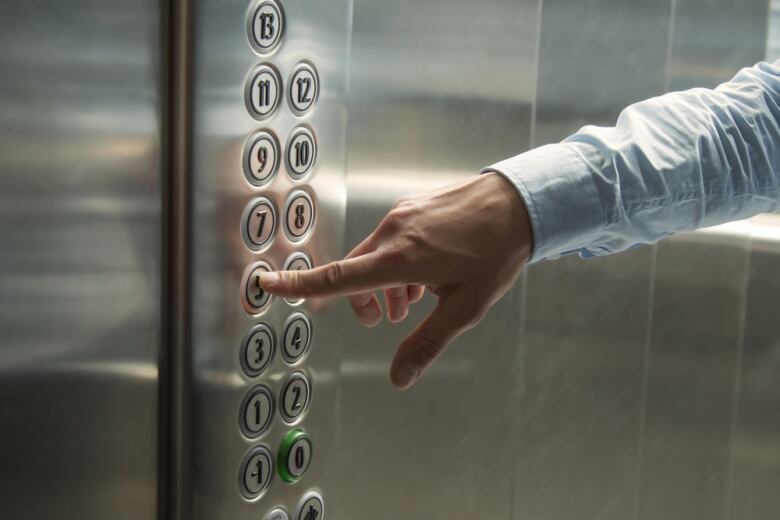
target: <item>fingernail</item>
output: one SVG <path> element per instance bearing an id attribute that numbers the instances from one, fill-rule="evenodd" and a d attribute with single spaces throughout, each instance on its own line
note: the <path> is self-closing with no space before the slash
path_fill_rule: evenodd
<path id="1" fill-rule="evenodd" d="M 397 370 L 396 384 L 402 388 L 406 389 L 413 384 L 415 380 L 419 377 L 420 371 L 415 365 L 411 364 L 404 364 Z"/>
<path id="2" fill-rule="evenodd" d="M 270 289 L 279 284 L 280 280 L 280 274 L 273 272 L 268 273 L 264 273 L 260 275 L 260 286 L 265 289 Z"/>

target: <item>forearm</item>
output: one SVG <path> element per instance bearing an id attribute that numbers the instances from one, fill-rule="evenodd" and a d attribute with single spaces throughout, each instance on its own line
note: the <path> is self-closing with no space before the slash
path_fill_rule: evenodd
<path id="1" fill-rule="evenodd" d="M 632 105 L 621 114 L 614 128 L 586 127 L 560 144 L 543 147 L 497 164 L 487 170 L 499 172 L 511 181 L 523 197 L 532 223 L 534 238 L 533 261 L 577 251 L 586 256 L 605 254 L 622 250 L 637 244 L 653 242 L 670 234 L 750 216 L 780 207 L 780 68 L 765 63 L 742 71 L 731 81 L 713 90 L 698 89 L 670 94 Z"/>

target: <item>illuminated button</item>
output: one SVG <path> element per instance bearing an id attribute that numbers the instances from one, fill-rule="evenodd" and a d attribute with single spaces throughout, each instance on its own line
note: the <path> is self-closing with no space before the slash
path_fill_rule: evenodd
<path id="1" fill-rule="evenodd" d="M 289 317 L 285 324 L 282 348 L 282 356 L 287 363 L 293 364 L 301 360 L 308 351 L 311 341 L 312 329 L 311 322 L 307 316 L 300 312 L 296 312 Z"/>
<path id="2" fill-rule="evenodd" d="M 293 112 L 298 115 L 303 115 L 313 107 L 319 95 L 319 80 L 318 75 L 314 67 L 305 61 L 296 66 L 291 75 L 288 87 L 288 101 Z"/>
<path id="3" fill-rule="evenodd" d="M 275 349 L 275 342 L 274 335 L 270 327 L 265 324 L 258 324 L 252 328 L 246 336 L 242 344 L 240 359 L 241 366 L 245 374 L 250 377 L 256 377 L 263 373 L 268 367 L 272 361 Z"/>
<path id="4" fill-rule="evenodd" d="M 245 436 L 252 438 L 256 438 L 261 435 L 270 427 L 273 415 L 273 398 L 269 389 L 263 386 L 257 386 L 252 388 L 243 401 L 241 406 L 240 421 L 240 427 Z"/>
<path id="5" fill-rule="evenodd" d="M 283 387 L 280 399 L 282 417 L 286 422 L 291 423 L 298 419 L 308 407 L 310 400 L 310 392 L 311 388 L 308 380 L 302 372 L 295 372 L 289 378 Z"/>
<path id="6" fill-rule="evenodd" d="M 281 96 L 281 81 L 278 74 L 274 68 L 266 64 L 262 64 L 257 66 L 252 72 L 248 81 L 245 94 L 247 107 L 251 114 L 257 119 L 262 120 L 271 116 L 279 105 L 279 100 Z"/>
<path id="7" fill-rule="evenodd" d="M 251 45 L 259 54 L 267 54 L 273 51 L 281 42 L 285 27 L 284 13 L 275 0 L 265 0 L 260 2 L 251 14 L 248 23 L 248 34 Z"/>
<path id="8" fill-rule="evenodd" d="M 312 492 L 304 496 L 298 509 L 297 518 L 296 520 L 324 520 L 324 515 L 325 511 L 324 507 L 324 503 L 321 496 L 318 493 Z"/>
<path id="9" fill-rule="evenodd" d="M 284 266 L 284 271 L 301 271 L 310 270 L 312 267 L 312 263 L 308 255 L 302 252 L 297 252 L 290 256 L 285 263 Z M 284 298 L 290 305 L 297 305 L 303 302 L 303 298 L 296 299 Z"/>
<path id="10" fill-rule="evenodd" d="M 252 184 L 256 186 L 262 186 L 266 184 L 271 180 L 278 170 L 280 153 L 278 141 L 274 135 L 266 131 L 259 131 L 251 136 L 246 142 L 244 156 L 244 169 L 247 180 Z"/>
<path id="11" fill-rule="evenodd" d="M 239 485 L 242 495 L 246 498 L 251 500 L 260 496 L 267 488 L 270 482 L 273 471 L 273 459 L 269 450 L 263 446 L 259 446 L 250 450 L 244 458 L 239 473 Z"/>
<path id="12" fill-rule="evenodd" d="M 260 276 L 271 271 L 271 267 L 265 262 L 259 262 L 246 270 L 242 280 L 242 303 L 244 308 L 249 314 L 258 315 L 265 311 L 270 306 L 272 299 L 271 295 L 263 290 L 260 286 Z"/>
<path id="13" fill-rule="evenodd" d="M 311 462 L 312 456 L 312 446 L 310 438 L 303 430 L 296 429 L 287 433 L 281 442 L 277 458 L 277 463 L 280 476 L 282 480 L 288 483 L 298 482 L 308 468 Z"/>
<path id="14" fill-rule="evenodd" d="M 287 165 L 289 175 L 294 179 L 299 180 L 308 174 L 312 168 L 316 160 L 317 154 L 317 145 L 316 140 L 312 131 L 305 127 L 297 127 L 293 132 L 288 140 L 287 147 Z"/>
<path id="15" fill-rule="evenodd" d="M 295 191 L 289 197 L 285 205 L 285 232 L 289 240 L 295 243 L 299 243 L 306 239 L 308 233 L 312 229 L 315 218 L 315 208 L 314 203 L 310 195 L 303 191 Z"/>
<path id="16" fill-rule="evenodd" d="M 280 508 L 275 508 L 267 513 L 263 520 L 290 520 L 289 516 L 285 510 Z"/>
<path id="17" fill-rule="evenodd" d="M 248 247 L 253 250 L 258 251 L 269 245 L 275 235 L 277 227 L 276 222 L 276 211 L 273 204 L 269 199 L 263 198 L 259 198 L 252 201 L 247 207 L 243 216 L 243 237 Z"/>

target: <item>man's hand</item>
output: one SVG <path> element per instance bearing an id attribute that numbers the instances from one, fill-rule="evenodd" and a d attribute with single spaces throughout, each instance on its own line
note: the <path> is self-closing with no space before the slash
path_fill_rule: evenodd
<path id="1" fill-rule="evenodd" d="M 489 173 L 425 194 L 399 200 L 374 231 L 344 259 L 307 271 L 280 272 L 263 275 L 260 282 L 264 290 L 283 297 L 310 297 L 332 295 L 348 295 L 354 311 L 365 325 L 374 326 L 380 321 L 383 312 L 374 290 L 383 289 L 389 321 L 398 322 L 407 317 L 409 306 L 422 298 L 425 286 L 438 297 L 438 306 L 403 342 L 397 350 L 391 369 L 391 379 L 398 388 L 408 388 L 454 338 L 479 323 L 487 311 L 507 292 L 530 257 L 532 249 L 532 233 L 527 211 L 515 188 L 499 174 Z"/>

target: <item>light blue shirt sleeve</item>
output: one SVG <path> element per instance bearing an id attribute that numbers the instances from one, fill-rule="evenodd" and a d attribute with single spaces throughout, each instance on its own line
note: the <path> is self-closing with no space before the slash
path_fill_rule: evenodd
<path id="1" fill-rule="evenodd" d="M 532 262 L 576 252 L 585 257 L 613 253 L 640 244 L 654 242 L 671 234 L 743 218 L 780 208 L 780 61 L 773 64 L 763 63 L 740 71 L 734 79 L 714 89 L 697 89 L 669 94 L 632 105 L 621 113 L 615 127 L 587 126 L 561 143 L 541 147 L 486 168 L 504 176 L 517 188 L 529 212 L 534 238 Z"/>

